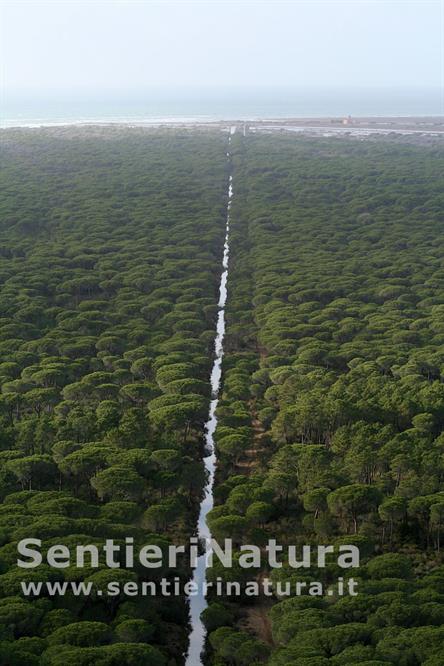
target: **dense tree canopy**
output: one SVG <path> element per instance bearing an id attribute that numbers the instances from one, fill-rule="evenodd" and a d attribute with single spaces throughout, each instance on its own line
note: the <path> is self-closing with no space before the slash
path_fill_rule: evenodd
<path id="1" fill-rule="evenodd" d="M 54 135 L 51 131 L 9 131 L 3 133 L 0 241 L 0 305 L 1 315 L 0 366 L 0 456 L 1 540 L 0 557 L 1 621 L 0 663 L 41 664 L 153 664 L 180 663 L 186 645 L 187 613 L 184 597 L 167 601 L 137 597 L 101 599 L 97 596 L 22 598 L 20 580 L 45 580 L 45 575 L 63 581 L 86 579 L 83 569 L 17 570 L 15 548 L 19 538 L 42 538 L 44 551 L 53 544 L 103 544 L 104 539 L 133 537 L 136 544 L 183 542 L 193 533 L 197 506 L 203 486 L 202 432 L 209 400 L 208 378 L 212 360 L 212 344 L 224 232 L 227 182 L 224 135 L 131 131 L 94 134 L 75 138 Z M 98 588 L 109 580 L 159 579 L 160 570 L 108 571 L 102 563 L 100 569 L 87 569 L 86 575 Z M 186 579 L 190 575 L 184 558 L 174 570 L 162 574 Z"/>
<path id="2" fill-rule="evenodd" d="M 424 148 L 390 141 L 311 140 L 287 135 L 234 137 L 235 197 L 233 202 L 224 387 L 216 435 L 220 460 L 215 506 L 209 522 L 217 536 L 235 536 L 237 542 L 262 544 L 272 538 L 285 545 L 356 543 L 361 551 L 361 566 L 352 572 L 359 585 L 359 596 L 339 596 L 333 586 L 342 572 L 332 558 L 325 569 L 262 568 L 258 578 L 271 577 L 273 583 L 320 580 L 333 596 L 301 596 L 262 598 L 254 604 L 245 597 L 241 606 L 226 598 L 225 609 L 236 609 L 237 619 L 215 630 L 212 615 L 209 625 L 214 664 L 242 664 L 239 646 L 249 638 L 240 631 L 246 626 L 271 647 L 271 657 L 264 651 L 256 658 L 276 666 L 343 664 L 439 664 L 443 653 L 442 535 L 444 516 L 444 455 L 443 256 L 442 179 L 444 156 L 441 147 Z M 268 616 L 266 623 L 253 620 L 259 612 Z"/>
<path id="3" fill-rule="evenodd" d="M 240 598 L 210 596 L 203 618 L 208 631 L 208 664 L 222 665 L 319 666 L 363 665 L 439 666 L 444 648 L 444 434 L 444 314 L 442 150 L 438 145 L 414 146 L 399 140 L 310 139 L 288 134 L 234 136 L 232 140 L 235 195 L 230 212 L 230 255 L 223 383 L 216 434 L 218 467 L 209 524 L 215 537 L 264 546 L 269 538 L 283 545 L 354 544 L 360 549 L 360 568 L 341 570 L 335 557 L 327 557 L 326 566 L 295 570 L 285 558 L 282 568 L 241 569 L 238 551 L 231 571 L 216 566 L 208 578 L 238 579 L 244 591 Z M 0 662 L 13 666 L 181 664 L 187 644 L 188 616 L 185 598 L 102 597 L 96 592 L 112 581 L 130 585 L 176 576 L 185 582 L 191 574 L 185 557 L 172 569 L 84 567 L 17 569 L 15 544 L 24 537 L 42 538 L 44 552 L 56 544 L 102 544 L 105 539 L 155 545 L 164 553 L 170 544 L 184 544 L 194 529 L 205 478 L 202 462 L 225 225 L 228 171 L 225 135 L 219 131 L 93 130 L 4 131 L 0 207 Z M 23 596 L 19 581 L 92 582 L 91 596 Z M 320 596 L 279 592 L 287 583 L 319 581 L 325 590 Z M 272 597 L 248 598 L 245 585 L 251 580 L 272 582 Z M 358 596 L 338 593 L 338 577 L 357 580 Z"/>

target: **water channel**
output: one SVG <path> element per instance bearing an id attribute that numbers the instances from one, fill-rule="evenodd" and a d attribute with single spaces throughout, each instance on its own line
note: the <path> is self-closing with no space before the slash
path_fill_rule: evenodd
<path id="1" fill-rule="evenodd" d="M 214 504 L 213 489 L 217 459 L 214 442 L 214 435 L 217 425 L 216 409 L 218 404 L 222 373 L 223 345 L 225 330 L 225 308 L 227 297 L 227 287 L 229 255 L 230 210 L 233 194 L 233 179 L 230 173 L 228 187 L 228 197 L 225 236 L 220 283 L 215 343 L 214 361 L 210 377 L 211 391 L 211 400 L 209 410 L 208 419 L 205 425 L 205 452 L 204 463 L 207 475 L 203 498 L 200 506 L 197 530 L 197 536 L 207 544 L 207 551 L 198 558 L 193 573 L 193 581 L 199 593 L 188 597 L 191 629 L 188 652 L 186 659 L 186 666 L 202 666 L 202 653 L 205 646 L 206 630 L 201 618 L 201 613 L 207 608 L 207 601 L 203 590 L 206 580 L 207 558 L 210 552 L 209 542 L 211 535 L 206 519 Z M 230 131 L 227 159 L 231 164 L 231 137 L 236 128 L 232 127 Z"/>

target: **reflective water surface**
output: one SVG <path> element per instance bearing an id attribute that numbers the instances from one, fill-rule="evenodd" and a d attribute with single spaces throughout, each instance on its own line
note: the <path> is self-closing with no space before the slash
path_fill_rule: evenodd
<path id="1" fill-rule="evenodd" d="M 232 174 L 229 179 L 226 227 L 220 284 L 215 342 L 215 354 L 213 366 L 210 378 L 211 390 L 211 398 L 208 419 L 205 425 L 206 455 L 204 462 L 207 475 L 207 479 L 203 499 L 201 503 L 197 528 L 197 535 L 199 539 L 208 540 L 212 537 L 206 521 L 207 515 L 214 505 L 213 490 L 214 478 L 217 460 L 214 443 L 214 435 L 217 425 L 217 418 L 215 414 L 218 403 L 222 371 L 223 343 L 225 332 L 225 308 L 227 297 L 227 288 L 229 252 L 230 211 L 233 194 Z M 193 573 L 193 580 L 200 594 L 189 596 L 189 602 L 191 631 L 189 639 L 189 646 L 186 661 L 186 666 L 200 666 L 202 662 L 201 655 L 205 645 L 206 631 L 200 617 L 201 613 L 207 606 L 206 598 L 201 591 L 206 580 L 206 563 L 209 552 L 209 548 L 206 553 L 199 557 Z M 230 148 L 227 153 L 227 160 L 231 160 Z M 234 134 L 235 128 L 233 127 L 230 134 Z"/>

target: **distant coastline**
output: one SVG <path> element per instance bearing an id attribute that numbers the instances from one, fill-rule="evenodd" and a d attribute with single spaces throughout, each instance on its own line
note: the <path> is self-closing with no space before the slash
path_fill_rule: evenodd
<path id="1" fill-rule="evenodd" d="M 110 91 L 98 93 L 79 91 L 52 93 L 48 91 L 9 92 L 3 94 L 0 113 L 0 126 L 48 126 L 96 124 L 142 124 L 146 125 L 167 124 L 200 124 L 237 121 L 260 122 L 265 121 L 314 120 L 352 116 L 358 118 L 426 118 L 444 116 L 444 99 L 441 90 L 436 88 L 382 88 L 363 87 L 347 88 L 336 86 L 331 88 L 289 87 L 248 87 L 188 88 Z"/>
<path id="2" fill-rule="evenodd" d="M 165 129 L 202 129 L 224 131 L 235 125 L 244 134 L 286 132 L 298 133 L 310 136 L 326 137 L 347 137 L 366 138 L 374 136 L 383 137 L 444 138 L 444 116 L 367 116 L 357 117 L 347 116 L 345 117 L 264 118 L 242 119 L 213 119 L 193 117 L 149 118 L 142 120 L 80 120 L 69 122 L 44 122 L 1 126 L 1 131 L 26 130 L 45 130 L 57 135 L 74 134 L 86 132 L 100 133 L 108 131 L 122 131 L 130 129 L 146 130 Z"/>

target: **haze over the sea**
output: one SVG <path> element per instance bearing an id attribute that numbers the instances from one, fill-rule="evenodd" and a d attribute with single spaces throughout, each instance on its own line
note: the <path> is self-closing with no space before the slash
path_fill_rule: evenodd
<path id="1" fill-rule="evenodd" d="M 347 116 L 433 116 L 442 114 L 440 91 L 436 89 L 423 89 L 420 94 L 416 89 L 348 89 L 342 90 L 314 89 L 287 90 L 279 88 L 252 89 L 251 90 L 231 89 L 192 91 L 177 90 L 169 92 L 158 90 L 145 93 L 128 92 L 120 96 L 116 93 L 97 96 L 87 94 L 48 96 L 11 95 L 2 107 L 1 122 L 2 127 L 12 126 L 86 122 L 165 122 L 177 120 L 194 121 L 271 118 Z"/>
<path id="2" fill-rule="evenodd" d="M 175 0 L 122 0 L 104 3 L 99 0 L 32 0 L 2 0 L 0 8 L 3 31 L 1 49 L 3 68 L 1 119 L 3 125 L 104 121 L 135 121 L 182 118 L 204 120 L 286 117 L 431 115 L 443 115 L 442 17 L 440 0 Z"/>

